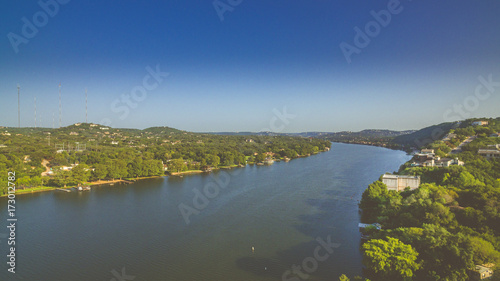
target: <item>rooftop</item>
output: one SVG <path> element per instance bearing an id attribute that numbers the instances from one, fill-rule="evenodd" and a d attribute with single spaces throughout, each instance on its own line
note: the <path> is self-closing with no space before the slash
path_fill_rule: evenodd
<path id="1" fill-rule="evenodd" d="M 391 179 L 404 178 L 411 179 L 409 178 L 413 179 L 420 178 L 417 176 L 399 175 L 389 174 L 384 174 L 382 178 L 385 179 Z"/>

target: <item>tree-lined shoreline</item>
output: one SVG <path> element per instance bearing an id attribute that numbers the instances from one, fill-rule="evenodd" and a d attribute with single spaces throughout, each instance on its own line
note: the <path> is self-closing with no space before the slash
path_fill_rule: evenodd
<path id="1" fill-rule="evenodd" d="M 34 128 L 3 128 L 0 137 L 1 150 L 0 159 L 0 172 L 16 171 L 17 177 L 17 187 L 20 195 L 23 188 L 34 188 L 41 190 L 91 184 L 96 181 L 121 179 L 136 180 L 142 178 L 205 172 L 209 172 L 216 169 L 267 163 L 283 160 L 287 161 L 299 157 L 309 156 L 329 149 L 331 142 L 313 138 L 282 136 L 234 136 L 192 133 L 166 127 L 156 127 L 143 130 L 131 129 L 116 129 L 95 124 L 81 123 L 58 129 Z M 6 190 L 1 189 L 0 195 L 6 194 Z"/>

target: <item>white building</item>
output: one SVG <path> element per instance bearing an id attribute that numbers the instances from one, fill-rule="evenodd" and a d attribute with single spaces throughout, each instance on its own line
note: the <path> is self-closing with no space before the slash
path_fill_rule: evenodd
<path id="1" fill-rule="evenodd" d="M 477 126 L 479 126 L 488 125 L 488 121 L 476 121 L 472 123 L 472 125 Z"/>
<path id="2" fill-rule="evenodd" d="M 500 158 L 500 150 L 498 149 L 479 149 L 478 152 L 478 154 L 482 156 L 487 158 L 488 159 L 496 158 Z"/>
<path id="3" fill-rule="evenodd" d="M 412 190 L 416 189 L 419 187 L 420 183 L 420 176 L 408 176 L 402 175 L 384 174 L 382 177 L 382 182 L 387 185 L 388 190 L 402 191 L 407 187 L 408 187 Z"/>

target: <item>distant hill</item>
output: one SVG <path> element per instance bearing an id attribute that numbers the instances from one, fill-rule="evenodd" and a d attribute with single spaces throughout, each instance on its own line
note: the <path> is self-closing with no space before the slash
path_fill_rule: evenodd
<path id="1" fill-rule="evenodd" d="M 444 123 L 427 127 L 411 133 L 398 136 L 394 137 L 391 142 L 395 144 L 410 148 L 411 147 L 420 148 L 425 146 L 437 140 L 442 139 L 445 135 L 449 133 L 451 129 L 457 128 L 460 124 L 460 122 L 450 122 Z"/>
<path id="2" fill-rule="evenodd" d="M 314 137 L 325 134 L 329 134 L 330 133 L 322 132 L 313 132 L 291 133 L 279 133 L 267 131 L 259 132 L 251 132 L 247 131 L 245 132 L 211 132 L 207 134 L 211 134 L 220 135 L 243 136 L 255 135 L 260 136 L 293 136 L 310 137 Z"/>
<path id="3" fill-rule="evenodd" d="M 357 132 L 347 131 L 332 133 L 323 134 L 317 137 L 324 139 L 335 142 L 349 143 L 369 145 L 379 146 L 391 148 L 400 148 L 400 146 L 391 142 L 393 138 L 398 136 L 407 135 L 416 132 L 413 130 L 397 131 L 381 129 L 367 129 Z"/>
<path id="4" fill-rule="evenodd" d="M 186 132 L 181 130 L 165 126 L 160 126 L 162 127 L 153 127 L 147 128 L 143 130 L 142 131 L 146 133 L 151 133 L 160 135 L 165 134 L 177 133 L 181 133 Z"/>
<path id="5" fill-rule="evenodd" d="M 336 132 L 319 132 L 315 131 L 296 133 L 279 133 L 266 131 L 262 132 L 215 132 L 197 133 L 189 132 L 165 126 L 152 127 L 141 130 L 142 129 L 113 128 L 103 125 L 88 123 L 79 123 L 64 127 L 55 129 L 49 128 L 28 128 L 0 127 L 0 130 L 7 131 L 15 135 L 20 134 L 28 136 L 38 135 L 41 136 L 51 134 L 51 137 L 58 138 L 60 142 L 72 140 L 73 141 L 85 141 L 88 139 L 100 139 L 106 135 L 110 135 L 118 137 L 135 137 L 147 135 L 149 137 L 167 137 L 178 135 L 185 135 L 189 136 L 202 135 L 249 136 L 249 135 L 269 137 L 278 136 L 313 138 L 323 139 L 334 142 L 353 143 L 380 146 L 398 149 L 410 150 L 415 148 L 419 149 L 437 140 L 441 139 L 452 130 L 471 126 L 474 121 L 482 120 L 499 121 L 500 118 L 474 118 L 461 121 L 443 123 L 416 130 L 410 130 L 398 131 L 383 129 L 367 129 L 357 132 L 348 131 Z"/>
<path id="6" fill-rule="evenodd" d="M 330 133 L 322 136 L 324 137 L 335 138 L 391 138 L 399 136 L 407 135 L 415 132 L 415 130 L 395 131 L 390 130 L 372 129 L 367 129 L 358 132 L 344 131 L 342 132 Z"/>
<path id="7" fill-rule="evenodd" d="M 351 137 L 364 137 L 368 138 L 373 137 L 377 138 L 380 137 L 393 137 L 412 133 L 416 130 L 397 131 L 387 130 L 371 129 L 367 129 L 359 132 L 344 131 L 340 132 L 311 132 L 289 133 L 261 132 L 213 132 L 209 134 L 226 135 L 261 135 L 272 136 L 274 135 L 289 136 L 314 137 L 321 138 Z"/>

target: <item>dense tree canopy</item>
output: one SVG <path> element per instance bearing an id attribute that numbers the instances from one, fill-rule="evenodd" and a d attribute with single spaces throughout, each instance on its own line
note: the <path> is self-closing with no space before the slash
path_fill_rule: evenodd
<path id="1" fill-rule="evenodd" d="M 394 238 L 413 248 L 418 255 L 415 263 L 420 265 L 412 270 L 414 276 L 409 280 L 469 280 L 470 271 L 477 265 L 486 264 L 495 264 L 498 269 L 500 260 L 500 159 L 487 159 L 477 154 L 478 149 L 494 144 L 500 143 L 500 138 L 489 135 L 498 130 L 500 122 L 494 120 L 490 123 L 491 127 L 485 126 L 471 126 L 472 120 L 468 120 L 459 128 L 453 131 L 459 141 L 436 141 L 428 145 L 444 157 L 456 157 L 465 162 L 465 166 L 435 167 L 413 167 L 408 163 L 402 166 L 398 173 L 405 175 L 419 175 L 422 183 L 418 189 L 400 192 L 388 191 L 386 186 L 380 180 L 370 184 L 363 194 L 359 205 L 362 212 L 362 220 L 369 223 L 377 222 L 382 224 L 382 231 L 370 231 L 370 240 L 363 245 L 365 263 L 372 273 L 371 279 L 384 278 L 387 270 L 374 256 L 381 258 L 381 251 L 377 252 L 374 243 L 381 248 L 384 243 Z M 460 154 L 448 155 L 450 149 L 470 136 L 476 136 L 473 142 L 464 146 Z M 373 251 L 366 251 L 366 247 L 370 247 Z"/>
<path id="2" fill-rule="evenodd" d="M 99 125 L 82 123 L 58 129 L 36 128 L 4 128 L 0 136 L 0 173 L 6 175 L 0 178 L 0 195 L 6 192 L 6 176 L 8 171 L 16 171 L 18 188 L 37 186 L 41 185 L 58 186 L 76 185 L 91 180 L 133 178 L 164 175 L 166 170 L 171 173 L 193 170 L 208 170 L 214 168 L 251 164 L 264 161 L 268 157 L 279 159 L 286 157 L 293 158 L 317 153 L 330 146 L 330 142 L 323 140 L 299 137 L 256 135 L 251 136 L 202 134 L 186 132 L 166 127 L 156 127 L 143 130 L 127 129 L 116 129 Z M 42 177 L 41 174 L 47 169 L 41 164 L 44 160 L 54 174 L 50 177 Z"/>
<path id="3" fill-rule="evenodd" d="M 362 245 L 364 256 L 363 262 L 369 270 L 374 272 L 382 280 L 392 280 L 396 281 L 401 280 L 412 280 L 409 278 L 413 277 L 415 271 L 419 269 L 420 265 L 416 262 L 418 254 L 411 246 L 403 243 L 396 238 L 388 237 L 387 240 L 377 239 L 373 239 Z"/>

